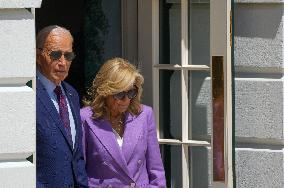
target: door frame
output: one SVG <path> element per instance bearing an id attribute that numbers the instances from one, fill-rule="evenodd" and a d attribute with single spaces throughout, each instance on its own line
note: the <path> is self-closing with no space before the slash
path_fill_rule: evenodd
<path id="1" fill-rule="evenodd" d="M 211 67 L 214 66 L 212 61 L 212 57 L 216 56 L 220 56 L 224 58 L 224 64 L 223 62 L 224 70 L 224 121 L 224 155 L 225 177 L 225 182 L 213 182 L 213 187 L 220 187 L 233 188 L 233 170 L 232 153 L 233 149 L 232 140 L 233 131 L 232 114 L 233 113 L 232 108 L 233 108 L 232 103 L 232 52 L 232 13 L 231 0 L 219 0 L 217 1 L 211 1 L 210 8 L 210 39 Z M 213 140 L 210 142 L 213 143 Z"/>
<path id="2" fill-rule="evenodd" d="M 189 52 L 188 47 L 188 0 L 181 0 L 181 69 L 181 90 L 182 96 L 187 96 L 188 82 L 188 70 L 202 70 L 209 69 L 213 66 L 212 61 L 213 56 L 223 56 L 224 92 L 224 114 L 223 118 L 224 134 L 224 159 L 225 177 L 224 181 L 212 181 L 212 188 L 233 188 L 233 154 L 232 135 L 233 131 L 232 120 L 232 56 L 232 15 L 231 0 L 210 1 L 210 67 L 193 65 L 188 65 L 188 56 Z M 204 141 L 188 140 L 188 101 L 188 97 L 182 97 L 182 140 L 165 139 L 161 139 L 159 132 L 159 96 L 159 71 L 162 69 L 167 69 L 171 70 L 171 67 L 159 66 L 159 0 L 152 0 L 152 13 L 151 33 L 152 39 L 152 54 L 152 77 L 153 83 L 152 87 L 153 105 L 156 118 L 158 137 L 160 144 L 175 145 L 182 145 L 182 184 L 183 188 L 188 188 L 190 185 L 189 178 L 190 174 L 189 169 L 189 165 L 188 146 L 209 146 L 213 149 L 213 136 L 211 136 L 211 143 Z M 213 150 L 211 150 L 211 172 L 213 175 Z"/>

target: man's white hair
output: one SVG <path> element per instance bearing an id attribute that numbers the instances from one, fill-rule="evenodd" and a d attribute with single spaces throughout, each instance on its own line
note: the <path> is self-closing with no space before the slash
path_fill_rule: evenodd
<path id="1" fill-rule="evenodd" d="M 36 39 L 36 47 L 39 48 L 43 48 L 45 42 L 47 38 L 50 34 L 60 35 L 61 34 L 65 34 L 70 35 L 72 41 L 73 43 L 73 38 L 70 32 L 70 31 L 63 27 L 56 25 L 51 25 L 46 27 L 45 27 L 38 32 Z"/>

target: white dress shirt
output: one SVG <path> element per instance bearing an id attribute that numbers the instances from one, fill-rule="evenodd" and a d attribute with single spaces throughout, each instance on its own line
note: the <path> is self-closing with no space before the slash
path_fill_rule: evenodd
<path id="1" fill-rule="evenodd" d="M 113 131 L 115 135 L 117 142 L 120 148 L 121 149 L 122 149 L 123 139 L 123 137 L 119 137 L 121 136 L 113 129 Z"/>

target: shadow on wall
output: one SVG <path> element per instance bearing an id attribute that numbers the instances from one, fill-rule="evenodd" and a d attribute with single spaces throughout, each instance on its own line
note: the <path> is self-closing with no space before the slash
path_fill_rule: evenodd
<path id="1" fill-rule="evenodd" d="M 236 3 L 234 9 L 234 27 L 235 25 L 234 34 L 235 36 L 252 38 L 255 37 L 271 39 L 275 38 L 278 31 L 280 27 L 281 22 L 283 13 L 283 7 L 278 4 L 242 4 Z"/>

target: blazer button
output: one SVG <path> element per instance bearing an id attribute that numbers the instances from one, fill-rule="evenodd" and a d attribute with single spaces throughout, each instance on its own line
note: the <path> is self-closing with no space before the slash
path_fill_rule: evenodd
<path id="1" fill-rule="evenodd" d="M 112 185 L 108 185 L 107 188 L 112 188 Z"/>
<path id="2" fill-rule="evenodd" d="M 130 184 L 131 188 L 135 188 L 136 184 L 134 182 Z"/>
<path id="3" fill-rule="evenodd" d="M 137 162 L 140 166 L 142 164 L 142 160 L 138 160 Z"/>

